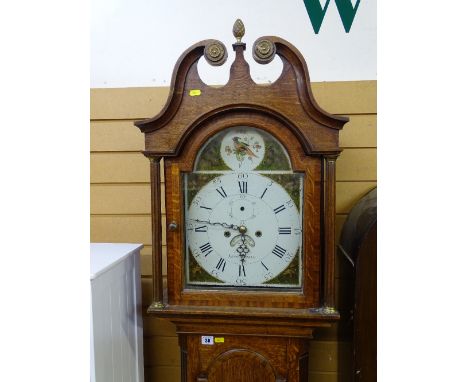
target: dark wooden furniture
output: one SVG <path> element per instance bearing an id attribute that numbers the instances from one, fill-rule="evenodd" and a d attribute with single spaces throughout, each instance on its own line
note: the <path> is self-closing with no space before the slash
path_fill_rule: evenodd
<path id="1" fill-rule="evenodd" d="M 153 302 L 148 310 L 149 314 L 168 319 L 176 325 L 182 356 L 182 381 L 246 381 L 307 381 L 308 345 L 315 328 L 328 326 L 340 317 L 334 306 L 335 206 L 335 163 L 339 153 L 338 134 L 348 118 L 331 115 L 321 109 L 313 99 L 306 63 L 297 49 L 281 38 L 269 36 L 259 38 L 253 45 L 253 58 L 261 64 L 268 64 L 277 54 L 283 62 L 283 72 L 273 84 L 259 86 L 250 78 L 249 67 L 244 58 L 245 44 L 241 42 L 244 27 L 238 19 L 233 32 L 238 41 L 233 44 L 235 55 L 228 83 L 221 87 L 209 87 L 199 78 L 196 65 L 203 55 L 212 66 L 224 64 L 228 51 L 220 41 L 206 40 L 193 45 L 182 54 L 175 66 L 168 100 L 162 111 L 153 118 L 134 123 L 145 135 L 145 154 L 151 161 L 153 247 Z M 216 134 L 233 126 L 249 126 L 271 134 L 285 147 L 290 157 L 293 171 L 304 174 L 302 285 L 297 290 L 245 288 L 187 288 L 184 277 L 184 258 L 186 229 L 184 223 L 183 174 L 193 170 L 197 154 L 206 142 Z M 161 239 L 162 232 L 160 182 L 160 158 L 164 158 L 167 235 L 167 288 L 163 287 Z M 213 336 L 214 345 L 203 345 L 201 339 L 204 335 Z"/>
<path id="2" fill-rule="evenodd" d="M 377 382 L 377 189 L 375 188 L 359 200 L 350 212 L 342 230 L 339 246 L 340 251 L 350 262 L 354 268 L 354 294 L 355 298 L 353 312 L 353 381 L 360 382 Z"/>

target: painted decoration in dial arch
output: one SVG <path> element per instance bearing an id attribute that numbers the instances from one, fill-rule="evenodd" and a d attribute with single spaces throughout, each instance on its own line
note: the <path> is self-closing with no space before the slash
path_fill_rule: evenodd
<path id="1" fill-rule="evenodd" d="M 222 158 L 228 167 L 236 171 L 249 171 L 255 169 L 263 160 L 265 153 L 265 145 L 263 139 L 260 134 L 249 129 L 231 129 L 224 137 L 222 141 L 220 150 Z"/>
<path id="2" fill-rule="evenodd" d="M 241 171 L 239 172 L 267 170 L 275 171 L 291 171 L 291 166 L 288 155 L 284 147 L 271 135 L 259 129 L 241 126 L 229 128 L 217 134 L 208 141 L 200 151 L 194 167 L 195 171 Z"/>

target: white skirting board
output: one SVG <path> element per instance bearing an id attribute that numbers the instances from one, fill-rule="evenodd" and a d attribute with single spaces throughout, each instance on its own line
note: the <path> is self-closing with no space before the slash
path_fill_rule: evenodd
<path id="1" fill-rule="evenodd" d="M 143 365 L 143 344 L 142 331 L 140 263 L 140 250 L 144 245 L 135 244 L 91 243 L 91 270 L 90 274 L 91 294 L 91 382 L 144 382 Z"/>

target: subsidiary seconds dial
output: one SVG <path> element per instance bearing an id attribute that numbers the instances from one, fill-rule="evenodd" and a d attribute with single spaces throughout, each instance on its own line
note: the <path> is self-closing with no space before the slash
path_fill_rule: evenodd
<path id="1" fill-rule="evenodd" d="M 192 201 L 186 216 L 187 243 L 195 259 L 204 270 L 227 285 L 261 286 L 281 273 L 294 258 L 302 242 L 302 233 L 301 218 L 295 203 L 283 187 L 269 178 L 255 173 L 233 173 L 217 177 L 201 188 Z"/>

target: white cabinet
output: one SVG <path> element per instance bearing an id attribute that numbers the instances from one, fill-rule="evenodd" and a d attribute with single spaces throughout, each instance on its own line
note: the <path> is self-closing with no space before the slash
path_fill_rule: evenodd
<path id="1" fill-rule="evenodd" d="M 90 280 L 91 284 L 91 381 L 100 382 L 143 382 L 143 354 L 141 300 L 140 261 L 140 249 L 144 246 L 137 244 L 127 244 L 93 243 L 90 250 L 91 260 Z"/>

